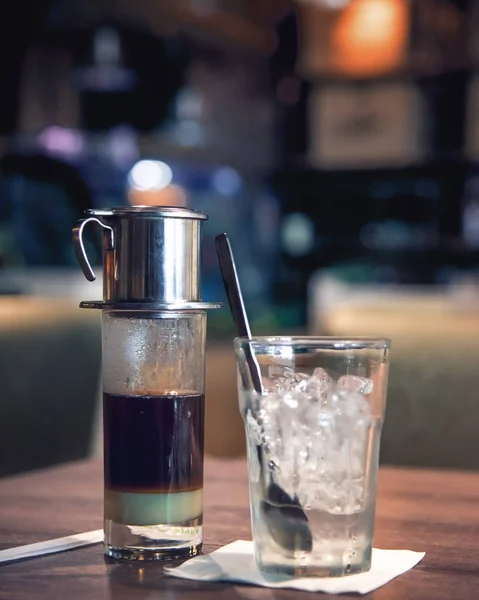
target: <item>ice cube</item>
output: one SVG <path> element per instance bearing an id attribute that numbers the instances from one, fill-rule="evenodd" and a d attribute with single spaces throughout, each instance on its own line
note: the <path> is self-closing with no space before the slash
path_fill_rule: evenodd
<path id="1" fill-rule="evenodd" d="M 301 391 L 318 400 L 322 399 L 323 395 L 327 392 L 330 387 L 334 385 L 334 381 L 324 369 L 320 368 L 316 368 L 314 371 L 312 376 L 308 376 L 302 373 L 297 373 L 296 378 L 302 377 L 298 384 L 298 387 Z"/>
<path id="2" fill-rule="evenodd" d="M 323 368 L 319 367 L 313 371 L 312 379 L 319 387 L 322 392 L 326 391 L 330 386 L 334 384 L 334 380 Z"/>
<path id="3" fill-rule="evenodd" d="M 292 369 L 287 368 L 284 373 L 284 377 L 276 378 L 276 385 L 278 390 L 287 392 L 295 390 L 299 388 L 301 392 L 305 390 L 301 387 L 304 383 L 308 381 L 310 376 L 304 373 L 296 372 Z"/>
<path id="4" fill-rule="evenodd" d="M 256 482 L 260 481 L 261 471 L 257 449 L 257 448 L 260 443 L 260 426 L 254 418 L 250 410 L 248 410 L 246 417 L 246 431 L 247 433 L 246 438 L 248 450 L 248 461 L 251 481 Z"/>
<path id="5" fill-rule="evenodd" d="M 339 378 L 337 385 L 339 387 L 348 390 L 352 392 L 358 392 L 364 394 L 369 394 L 373 389 L 373 382 L 371 379 L 354 375 L 344 375 Z"/>
<path id="6" fill-rule="evenodd" d="M 268 376 L 270 379 L 291 378 L 294 374 L 294 369 L 278 364 L 268 365 Z"/>
<path id="7" fill-rule="evenodd" d="M 320 401 L 310 396 L 298 436 L 298 446 L 305 450 L 296 464 L 302 475 L 297 494 L 308 508 L 316 508 L 336 514 L 353 514 L 362 508 L 364 501 L 365 472 L 369 433 L 372 422 L 370 405 L 364 395 L 331 384 Z"/>
<path id="8" fill-rule="evenodd" d="M 320 435 L 323 428 L 327 428 L 331 425 L 331 421 L 333 418 L 333 414 L 329 411 L 325 411 L 321 401 L 309 396 L 307 399 L 307 404 L 302 411 L 301 418 L 302 428 L 306 436 L 317 437 Z"/>
<path id="9" fill-rule="evenodd" d="M 261 437 L 261 427 L 257 420 L 254 417 L 250 409 L 248 408 L 245 421 L 246 425 L 247 435 L 248 439 L 252 439 L 255 444 L 259 444 Z"/>
<path id="10" fill-rule="evenodd" d="M 297 409 L 299 405 L 300 398 L 298 398 L 299 394 L 297 393 L 285 393 L 283 397 L 283 401 L 289 408 L 293 409 Z"/>
<path id="11" fill-rule="evenodd" d="M 296 383 L 300 383 L 304 381 L 309 381 L 310 379 L 310 375 L 300 372 L 296 372 L 293 378 Z"/>
<path id="12" fill-rule="evenodd" d="M 371 414 L 370 406 L 368 401 L 362 394 L 344 389 L 336 388 L 336 392 L 330 395 L 332 404 L 337 415 L 351 419 L 354 421 Z"/>
<path id="13" fill-rule="evenodd" d="M 321 396 L 321 403 L 322 409 L 329 412 L 333 414 L 338 411 L 338 404 L 341 399 L 341 390 L 335 385 L 331 385 Z"/>

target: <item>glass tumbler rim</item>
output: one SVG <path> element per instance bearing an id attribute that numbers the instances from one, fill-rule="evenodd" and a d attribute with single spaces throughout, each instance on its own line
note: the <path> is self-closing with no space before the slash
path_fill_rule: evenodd
<path id="1" fill-rule="evenodd" d="M 358 336 L 315 336 L 303 335 L 301 336 L 255 336 L 250 338 L 244 337 L 238 337 L 234 338 L 234 344 L 236 348 L 246 345 L 257 347 L 286 347 L 305 346 L 310 348 L 329 349 L 368 349 L 379 350 L 384 349 L 388 350 L 391 346 L 391 339 L 386 337 Z"/>

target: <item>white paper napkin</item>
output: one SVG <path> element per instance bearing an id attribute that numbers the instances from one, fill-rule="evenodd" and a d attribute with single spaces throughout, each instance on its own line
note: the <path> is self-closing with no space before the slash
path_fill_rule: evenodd
<path id="1" fill-rule="evenodd" d="M 350 593 L 365 594 L 382 586 L 396 577 L 411 569 L 425 556 L 425 552 L 416 552 L 405 550 L 387 550 L 373 549 L 371 568 L 369 572 L 338 578 L 312 578 L 290 579 L 278 578 L 273 581 L 265 580 L 255 563 L 252 542 L 239 540 L 224 547 L 208 555 L 198 556 L 185 562 L 181 566 L 174 568 L 165 568 L 165 573 L 176 577 L 200 581 L 231 581 L 273 588 L 290 588 L 314 592 L 319 591 L 331 594 Z"/>
<path id="2" fill-rule="evenodd" d="M 103 541 L 103 530 L 101 529 L 50 540 L 21 546 L 0 551 L 0 563 L 26 559 L 53 553 L 61 552 L 79 547 L 96 544 Z"/>

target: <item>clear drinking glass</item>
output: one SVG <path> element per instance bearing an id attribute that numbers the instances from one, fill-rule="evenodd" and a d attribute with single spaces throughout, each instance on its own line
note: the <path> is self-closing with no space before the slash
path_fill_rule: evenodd
<path id="1" fill-rule="evenodd" d="M 246 429 L 252 531 L 257 564 L 264 575 L 278 574 L 292 576 L 341 576 L 370 570 L 375 510 L 376 485 L 380 439 L 385 409 L 390 341 L 386 339 L 313 337 L 264 337 L 251 340 L 236 338 L 235 345 L 238 369 L 239 402 Z"/>
<path id="2" fill-rule="evenodd" d="M 104 310 L 102 316 L 103 358 L 103 408 L 105 485 L 104 510 L 105 554 L 116 558 L 150 560 L 192 556 L 198 553 L 202 542 L 204 427 L 204 388 L 206 311 L 177 311 L 135 312 Z"/>

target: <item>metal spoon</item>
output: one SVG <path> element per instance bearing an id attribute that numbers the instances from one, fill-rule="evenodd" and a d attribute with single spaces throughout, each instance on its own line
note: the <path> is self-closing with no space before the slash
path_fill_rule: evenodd
<path id="1" fill-rule="evenodd" d="M 308 552 L 312 551 L 312 535 L 307 516 L 296 496 L 293 498 L 272 479 L 271 473 L 269 473 L 269 483 L 263 491 L 263 499 L 260 504 L 260 508 L 263 519 L 273 540 L 287 551 L 293 553 L 297 551 Z M 239 336 L 251 339 L 251 332 L 245 308 L 231 246 L 227 235 L 224 233 L 216 237 L 216 248 L 221 270 L 224 285 L 234 322 Z M 260 395 L 264 394 L 259 366 L 251 346 L 245 347 L 246 358 L 255 392 Z M 259 463 L 264 470 L 263 452 L 262 447 L 258 444 L 257 449 Z"/>

